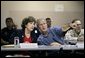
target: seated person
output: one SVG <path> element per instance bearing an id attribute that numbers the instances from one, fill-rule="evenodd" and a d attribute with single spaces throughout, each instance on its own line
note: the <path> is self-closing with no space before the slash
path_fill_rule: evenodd
<path id="1" fill-rule="evenodd" d="M 62 28 L 63 33 L 63 37 L 64 37 L 66 33 L 70 30 L 74 29 L 75 27 L 74 19 L 71 23 L 63 25 Z"/>
<path id="2" fill-rule="evenodd" d="M 26 42 L 30 43 L 35 42 L 37 41 L 37 37 L 34 32 L 33 29 L 34 31 L 34 26 L 36 22 L 35 18 L 31 16 L 28 17 L 23 19 L 22 24 L 21 25 L 22 29 L 18 29 L 17 31 L 12 34 L 14 35 L 10 37 L 13 39 L 15 39 L 13 38 L 18 36 L 20 40 L 21 43 L 25 42 L 28 43 Z"/>
<path id="3" fill-rule="evenodd" d="M 14 39 L 14 37 L 19 37 L 20 44 L 21 43 L 36 43 L 37 41 L 38 34 L 36 37 L 36 34 L 34 32 L 38 31 L 37 30 L 37 28 L 34 29 L 34 28 L 36 21 L 34 17 L 30 16 L 25 18 L 24 18 L 21 25 L 22 29 L 18 29 L 17 31 L 13 33 L 11 37 L 13 41 Z M 33 55 L 37 54 L 33 52 L 23 51 L 24 52 L 19 53 L 21 52 L 17 52 L 20 54 L 26 54 L 27 55 L 28 54 Z M 34 30 L 34 31 L 33 32 L 33 30 Z M 35 31 L 35 30 L 36 30 L 37 31 Z"/>
<path id="4" fill-rule="evenodd" d="M 65 40 L 73 40 L 84 41 L 84 29 L 81 28 L 81 21 L 79 19 L 75 19 L 72 21 L 73 25 L 73 29 L 72 29 L 68 31 L 67 32 L 65 35 Z"/>
<path id="5" fill-rule="evenodd" d="M 46 18 L 47 26 L 49 29 L 51 26 L 51 18 Z"/>
<path id="6" fill-rule="evenodd" d="M 37 40 L 37 38 L 33 32 L 32 32 L 34 28 L 36 21 L 34 17 L 30 16 L 27 18 L 26 18 L 22 21 L 22 25 L 20 26 L 22 26 L 23 34 L 23 42 L 30 42 L 30 43 L 38 41 Z"/>
<path id="7" fill-rule="evenodd" d="M 38 19 L 37 22 L 38 27 L 40 30 L 41 34 L 38 38 L 37 41 L 39 45 L 61 45 L 66 44 L 63 38 L 62 37 L 62 30 L 60 26 L 57 26 L 48 28 L 47 25 L 46 20 L 40 19 Z"/>
<path id="8" fill-rule="evenodd" d="M 39 19 L 37 20 L 37 25 L 41 33 L 41 35 L 38 37 L 37 42 L 38 42 L 38 45 L 46 45 L 46 46 L 59 46 L 60 45 L 68 44 L 64 40 L 62 36 L 62 30 L 60 26 L 54 26 L 54 27 L 51 27 L 49 28 L 47 27 L 47 23 L 46 20 L 43 19 Z M 47 51 L 47 54 L 46 54 L 47 56 L 55 56 L 59 54 L 59 51 L 57 50 L 56 51 Z M 41 54 L 42 54 L 42 51 L 41 51 Z M 44 54 L 45 55 L 45 54 Z"/>
<path id="9" fill-rule="evenodd" d="M 10 17 L 6 18 L 6 22 L 5 20 L 6 24 L 6 28 L 5 26 L 1 31 L 1 43 L 2 45 L 7 44 L 11 44 L 11 40 L 10 42 L 11 38 L 11 36 L 13 32 L 15 32 L 17 28 L 13 21 L 14 20 Z"/>

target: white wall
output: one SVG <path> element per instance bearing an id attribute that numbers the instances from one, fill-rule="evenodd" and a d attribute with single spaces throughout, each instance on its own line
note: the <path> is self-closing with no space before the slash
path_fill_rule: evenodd
<path id="1" fill-rule="evenodd" d="M 18 26 L 18 28 L 21 28 L 21 23 L 23 18 L 29 16 L 34 16 L 36 19 L 40 18 L 44 18 L 49 17 L 53 20 L 52 25 L 62 25 L 68 23 L 74 19 L 78 18 L 76 19 L 81 19 L 82 23 L 82 27 L 84 27 L 84 1 L 1 1 L 1 28 L 5 27 L 5 20 L 7 17 L 11 17 L 15 20 L 14 21 Z"/>

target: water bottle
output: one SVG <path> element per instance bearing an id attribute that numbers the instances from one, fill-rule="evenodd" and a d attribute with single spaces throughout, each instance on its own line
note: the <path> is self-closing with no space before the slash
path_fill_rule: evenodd
<path id="1" fill-rule="evenodd" d="M 19 37 L 14 37 L 14 46 L 15 48 L 19 48 L 20 46 L 19 41 Z"/>

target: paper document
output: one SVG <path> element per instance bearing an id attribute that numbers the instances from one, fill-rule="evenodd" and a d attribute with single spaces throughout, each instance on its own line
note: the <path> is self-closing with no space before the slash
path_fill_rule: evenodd
<path id="1" fill-rule="evenodd" d="M 20 48 L 38 48 L 38 44 L 36 43 L 20 43 Z"/>
<path id="2" fill-rule="evenodd" d="M 79 42 L 76 44 L 78 48 L 84 48 L 84 42 Z"/>

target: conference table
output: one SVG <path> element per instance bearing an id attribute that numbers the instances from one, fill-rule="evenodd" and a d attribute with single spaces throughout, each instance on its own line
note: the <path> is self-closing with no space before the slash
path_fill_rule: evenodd
<path id="1" fill-rule="evenodd" d="M 76 45 L 59 45 L 59 46 L 45 46 L 45 45 L 37 45 L 37 43 L 28 43 L 28 44 L 23 44 L 23 46 L 22 47 L 18 47 L 16 48 L 16 47 L 14 47 L 14 44 L 10 44 L 10 45 L 3 45 L 3 46 L 1 46 L 1 51 L 14 51 L 17 50 L 17 51 L 20 51 L 20 50 L 60 50 L 60 49 L 63 49 L 63 50 L 84 50 L 84 42 L 79 42 Z M 26 45 L 24 46 L 24 45 Z M 27 47 L 27 46 L 29 46 Z M 26 47 L 25 46 L 26 46 Z"/>
<path id="2" fill-rule="evenodd" d="M 84 42 L 79 42 L 75 45 L 65 45 L 53 46 L 49 46 L 41 45 L 37 45 L 37 43 L 27 43 L 29 44 L 21 43 L 21 44 L 18 48 L 17 46 L 16 48 L 14 44 L 9 45 L 5 45 L 1 46 L 1 50 L 2 52 L 5 51 L 5 52 L 8 51 L 6 52 L 10 51 L 8 52 L 13 51 L 50 51 L 55 50 L 53 51 L 58 50 L 59 51 L 60 50 L 65 51 L 63 50 L 67 51 L 69 50 L 74 51 L 78 50 L 76 51 L 80 50 L 79 51 L 81 50 L 84 51 Z"/>

